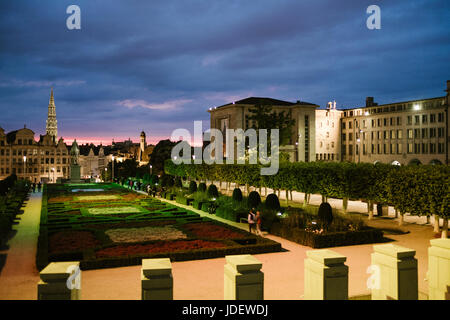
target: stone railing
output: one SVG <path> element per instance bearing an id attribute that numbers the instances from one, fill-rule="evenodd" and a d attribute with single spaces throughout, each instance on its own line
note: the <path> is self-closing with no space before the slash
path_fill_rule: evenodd
<path id="1" fill-rule="evenodd" d="M 417 261 L 414 250 L 392 244 L 373 245 L 374 251 L 371 256 L 370 277 L 367 282 L 371 295 L 371 300 L 418 300 L 418 276 Z M 345 265 L 346 257 L 328 249 L 307 251 L 304 267 L 304 300 L 348 300 L 348 279 L 349 267 Z M 250 255 L 226 256 L 226 264 L 224 268 L 224 300 L 264 300 L 264 275 L 262 271 L 262 263 Z M 79 300 L 81 296 L 81 272 L 79 268 L 79 262 L 59 262 L 50 264 L 41 271 L 38 286 L 38 300 Z M 435 239 L 430 241 L 428 270 L 429 300 L 450 300 L 450 239 Z M 173 283 L 171 259 L 143 259 L 142 263 L 141 276 L 142 300 L 173 300 Z"/>

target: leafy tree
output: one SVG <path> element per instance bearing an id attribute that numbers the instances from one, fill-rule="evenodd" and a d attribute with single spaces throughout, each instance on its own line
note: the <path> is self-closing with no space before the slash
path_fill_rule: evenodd
<path id="1" fill-rule="evenodd" d="M 150 156 L 150 165 L 152 165 L 152 169 L 153 173 L 160 175 L 164 174 L 164 167 L 166 160 L 171 159 L 171 154 L 172 148 L 179 142 L 173 142 L 167 139 L 167 140 L 160 140 L 153 150 Z"/>
<path id="2" fill-rule="evenodd" d="M 292 129 L 296 121 L 292 117 L 292 113 L 290 110 L 287 112 L 283 111 L 279 112 L 273 111 L 273 107 L 269 105 L 256 105 L 256 106 L 248 110 L 250 114 L 246 118 L 253 123 L 252 128 L 256 130 L 261 129 L 267 129 L 270 134 L 270 129 L 279 129 L 280 139 L 280 144 L 283 145 L 290 144 L 292 135 Z M 270 139 L 268 139 L 268 144 L 270 147 Z"/>

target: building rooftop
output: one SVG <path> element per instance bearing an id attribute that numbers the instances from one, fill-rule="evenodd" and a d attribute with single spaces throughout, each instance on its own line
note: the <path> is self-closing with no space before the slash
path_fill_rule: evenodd
<path id="1" fill-rule="evenodd" d="M 315 106 L 316 104 L 311 103 L 302 101 L 292 102 L 275 99 L 271 98 L 259 97 L 250 97 L 248 98 L 247 98 L 220 106 L 216 107 L 218 108 L 227 106 L 235 104 L 244 105 L 260 105 L 281 106 L 285 106 L 304 105 L 308 105 Z"/>

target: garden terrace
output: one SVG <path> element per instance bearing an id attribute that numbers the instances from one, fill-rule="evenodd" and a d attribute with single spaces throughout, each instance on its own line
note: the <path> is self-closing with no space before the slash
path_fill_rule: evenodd
<path id="1" fill-rule="evenodd" d="M 143 258 L 169 257 L 173 261 L 213 258 L 233 254 L 245 254 L 281 251 L 281 245 L 274 241 L 256 236 L 234 227 L 202 217 L 196 213 L 123 188 L 112 184 L 83 185 L 47 185 L 44 189 L 42 204 L 40 232 L 38 243 L 37 264 L 39 270 L 51 262 L 80 260 L 82 269 L 90 269 L 136 265 L 140 264 Z"/>

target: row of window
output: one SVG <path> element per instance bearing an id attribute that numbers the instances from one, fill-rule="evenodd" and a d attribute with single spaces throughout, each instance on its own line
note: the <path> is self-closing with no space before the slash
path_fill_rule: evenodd
<path id="1" fill-rule="evenodd" d="M 324 160 L 326 161 L 330 161 L 339 160 L 338 158 L 338 154 L 328 153 L 319 153 L 321 154 L 316 154 L 316 161 Z"/>
<path id="2" fill-rule="evenodd" d="M 409 154 L 445 154 L 445 143 L 408 143 L 406 152 Z M 388 144 L 371 144 L 371 154 L 403 154 L 403 144 L 395 143 Z M 366 144 L 362 144 L 362 154 L 367 156 L 368 150 Z M 354 148 L 351 143 L 348 147 L 348 155 L 352 156 Z M 342 153 L 344 156 L 347 155 L 347 146 L 343 144 L 342 149 Z M 359 145 L 355 145 L 355 154 L 359 156 Z"/>
<path id="3" fill-rule="evenodd" d="M 69 164 L 70 162 L 68 158 L 56 158 L 56 162 L 54 158 L 40 158 L 40 164 L 55 164 L 53 163 L 60 164 Z M 12 158 L 12 164 L 20 164 L 33 165 L 33 164 L 37 165 L 38 163 L 38 158 L 31 159 L 29 158 L 24 162 L 23 158 Z M 9 158 L 0 158 L 0 164 L 5 164 L 3 163 L 9 164 Z"/>
<path id="4" fill-rule="evenodd" d="M 444 126 L 439 128 L 433 128 L 411 129 L 407 129 L 407 139 L 416 139 L 437 138 L 445 138 L 445 130 Z M 373 131 L 370 132 L 371 140 L 379 139 L 377 140 L 386 139 L 403 139 L 403 132 L 402 128 L 397 130 Z M 355 139 L 360 139 L 362 136 L 362 140 L 365 140 L 369 132 L 362 132 L 361 133 L 355 132 Z M 348 140 L 353 142 L 353 133 L 348 133 Z M 343 132 L 342 137 L 342 141 L 347 141 L 347 134 Z"/>
<path id="5" fill-rule="evenodd" d="M 444 113 L 442 112 L 437 114 L 409 115 L 408 115 L 406 119 L 407 121 L 407 125 L 412 125 L 412 124 L 416 125 L 432 123 L 436 123 L 436 119 L 438 123 L 444 123 Z M 371 127 L 373 128 L 378 127 L 382 127 L 398 125 L 402 125 L 402 117 L 399 116 L 395 117 L 385 118 L 371 119 Z M 359 124 L 358 120 L 352 120 L 354 121 L 342 122 L 342 129 L 346 129 L 347 124 L 349 129 L 353 129 L 353 122 L 355 122 L 355 128 L 359 128 Z M 361 120 L 361 128 L 366 128 L 369 123 L 368 120 Z"/>
<path id="6" fill-rule="evenodd" d="M 421 108 L 428 109 L 433 107 L 438 108 L 445 104 L 445 100 L 437 99 L 433 101 L 428 101 L 421 103 L 413 103 L 413 102 L 402 104 L 386 106 L 383 107 L 379 106 L 372 108 L 367 108 L 363 110 L 354 110 L 344 111 L 344 117 L 350 116 L 350 117 L 354 116 L 358 116 L 371 114 L 401 111 L 410 110 L 415 110 L 416 108 L 423 109 Z"/>
<path id="7" fill-rule="evenodd" d="M 16 174 L 22 174 L 23 172 L 31 174 L 38 174 L 38 168 L 26 168 L 24 171 L 21 167 L 17 168 L 13 167 L 11 171 L 11 173 Z M 6 175 L 10 174 L 10 168 L 8 167 L 6 168 L 0 168 L 0 175 Z M 56 167 L 56 173 L 61 173 L 61 172 L 65 175 L 67 171 L 65 167 Z M 47 167 L 45 168 L 42 167 L 40 170 L 40 174 L 48 173 L 52 172 L 50 168 Z"/>
<path id="8" fill-rule="evenodd" d="M 40 150 L 38 153 L 38 149 L 20 150 L 22 149 L 12 149 L 12 155 L 14 156 L 18 155 L 19 156 L 30 156 L 34 155 L 35 157 L 39 153 L 40 155 L 55 156 L 55 151 L 44 150 Z M 8 148 L 1 148 L 0 151 L 0 155 L 5 155 L 9 156 L 10 154 L 10 149 Z M 57 156 L 66 156 L 69 154 L 65 151 L 61 152 L 57 150 L 56 155 Z"/>

